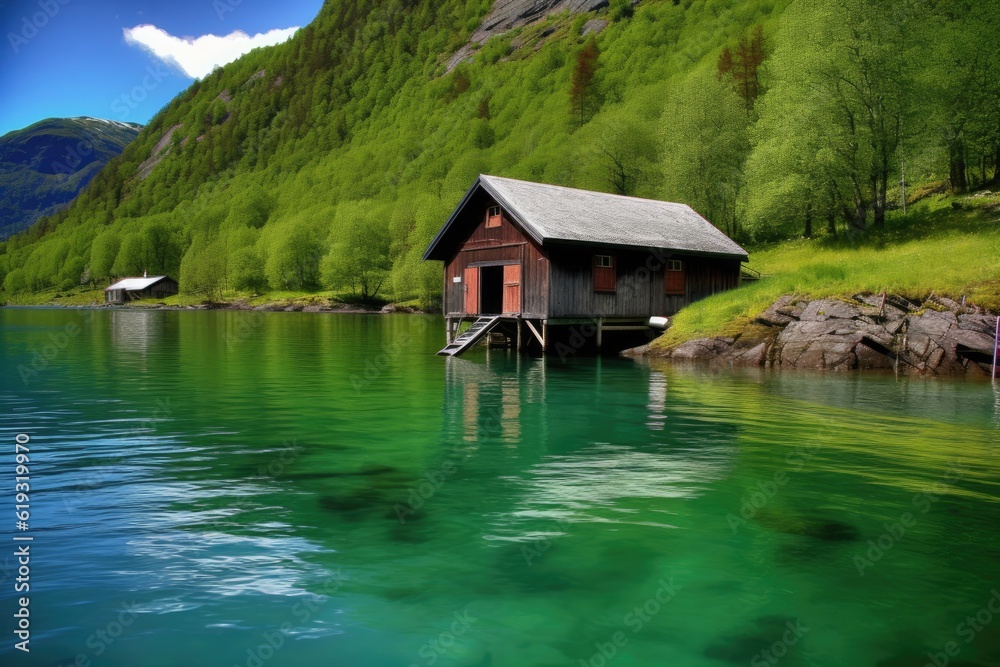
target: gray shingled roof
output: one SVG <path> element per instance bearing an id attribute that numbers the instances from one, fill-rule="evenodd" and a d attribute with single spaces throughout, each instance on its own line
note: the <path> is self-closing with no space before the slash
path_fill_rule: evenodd
<path id="1" fill-rule="evenodd" d="M 666 249 L 709 255 L 738 257 L 745 260 L 748 253 L 689 206 L 682 204 L 636 198 L 482 175 L 459 207 L 458 213 L 478 186 L 483 187 L 539 244 L 572 243 Z M 430 246 L 425 257 L 430 255 L 457 215 L 453 217 Z"/>
<path id="2" fill-rule="evenodd" d="M 136 277 L 123 279 L 105 288 L 105 291 L 117 290 L 121 289 L 129 291 L 140 291 L 145 289 L 166 278 L 168 276 L 153 276 L 149 277 Z"/>

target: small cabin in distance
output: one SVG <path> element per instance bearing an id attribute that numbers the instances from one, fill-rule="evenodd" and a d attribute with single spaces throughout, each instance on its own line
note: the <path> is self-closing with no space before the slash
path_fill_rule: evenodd
<path id="1" fill-rule="evenodd" d="M 646 330 L 649 317 L 672 315 L 691 302 L 740 285 L 741 263 L 747 260 L 747 252 L 687 205 L 608 194 L 484 175 L 478 178 L 425 252 L 424 259 L 444 262 L 443 312 L 447 320 L 448 347 L 441 354 L 462 353 L 469 338 L 453 342 L 463 319 L 477 319 L 479 338 L 487 333 L 483 328 L 504 330 L 523 349 L 530 335 L 546 350 L 550 328 L 588 323 L 596 326 L 596 345 L 600 348 L 604 331 Z"/>
<path id="2" fill-rule="evenodd" d="M 142 277 L 124 278 L 104 289 L 105 302 L 111 304 L 120 304 L 143 299 L 159 299 L 178 294 L 179 286 L 177 281 L 167 276 Z"/>

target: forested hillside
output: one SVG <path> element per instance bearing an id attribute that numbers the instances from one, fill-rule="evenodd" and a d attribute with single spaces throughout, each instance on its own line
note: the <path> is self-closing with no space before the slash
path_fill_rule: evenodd
<path id="1" fill-rule="evenodd" d="M 85 117 L 73 118 L 50 118 L 20 130 L 10 132 L 0 138 L 0 240 L 28 227 L 40 217 L 54 213 L 69 203 L 112 158 L 120 154 L 142 129 L 140 125 Z"/>
<path id="2" fill-rule="evenodd" d="M 857 234 L 884 224 L 887 213 L 900 205 L 903 170 L 910 197 L 938 187 L 962 191 L 997 182 L 1000 169 L 1000 5 L 972 0 L 645 0 L 634 7 L 625 0 L 593 13 L 554 15 L 475 44 L 466 45 L 492 8 L 489 0 L 328 0 L 318 17 L 286 44 L 253 52 L 191 86 L 158 114 L 125 153 L 105 168 L 71 207 L 2 245 L 0 266 L 5 296 L 148 272 L 177 274 L 184 292 L 216 296 L 223 292 L 330 289 L 342 294 L 431 302 L 440 290 L 440 267 L 419 262 L 422 250 L 478 173 L 487 173 L 690 203 L 730 235 L 749 243 L 820 234 Z M 462 47 L 472 57 L 449 67 Z"/>

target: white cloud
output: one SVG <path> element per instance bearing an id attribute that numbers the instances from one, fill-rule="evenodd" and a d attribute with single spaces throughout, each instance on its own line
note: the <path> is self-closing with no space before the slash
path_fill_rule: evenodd
<path id="1" fill-rule="evenodd" d="M 205 35 L 195 38 L 182 38 L 176 37 L 153 25 L 146 24 L 123 29 L 125 43 L 143 48 L 162 61 L 176 67 L 192 78 L 202 78 L 211 73 L 214 68 L 229 63 L 255 48 L 282 43 L 291 37 L 299 28 L 275 29 L 252 37 L 241 31 L 236 31 L 225 36 Z"/>

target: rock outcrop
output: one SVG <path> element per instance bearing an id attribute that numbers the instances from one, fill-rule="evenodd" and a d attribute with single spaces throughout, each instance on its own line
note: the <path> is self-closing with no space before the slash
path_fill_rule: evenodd
<path id="1" fill-rule="evenodd" d="M 473 55 L 476 45 L 482 44 L 492 37 L 520 26 L 526 25 L 550 15 L 566 11 L 577 13 L 591 12 L 608 6 L 608 0 L 496 0 L 492 9 L 478 29 L 473 34 L 468 44 L 459 49 L 449 60 L 445 68 L 449 72 L 460 63 Z M 604 27 L 592 26 L 590 30 L 598 32 Z"/>
<path id="2" fill-rule="evenodd" d="M 840 371 L 863 369 L 893 370 L 908 374 L 987 374 L 992 360 L 996 316 L 947 298 L 933 296 L 919 304 L 891 295 L 857 294 L 849 301 L 832 299 L 806 300 L 788 294 L 775 302 L 738 336 L 695 339 L 664 351 L 658 351 L 655 346 L 647 353 L 676 360 L 704 362 L 714 366 L 764 367 Z"/>

